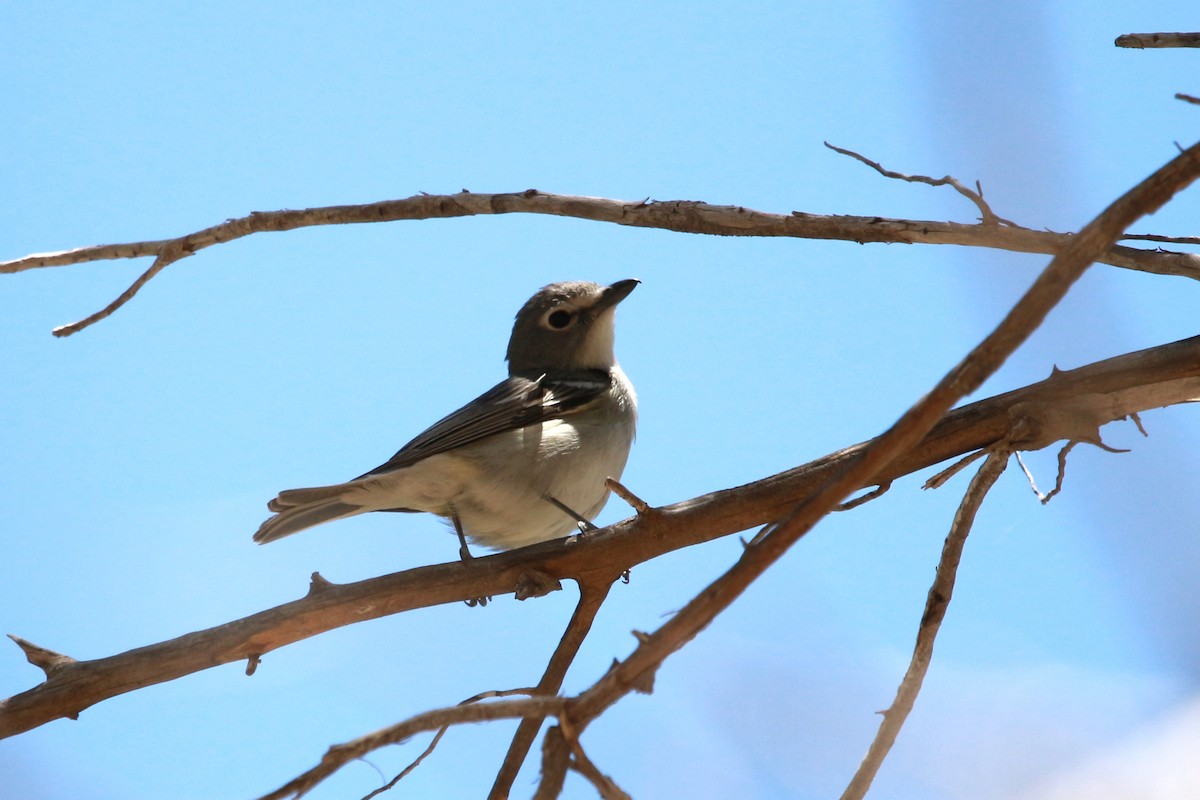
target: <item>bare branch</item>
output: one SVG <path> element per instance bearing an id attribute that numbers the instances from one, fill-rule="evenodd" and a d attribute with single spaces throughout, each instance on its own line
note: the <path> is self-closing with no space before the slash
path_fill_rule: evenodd
<path id="1" fill-rule="evenodd" d="M 449 726 L 442 726 L 434 735 L 426 749 L 403 770 L 386 783 L 364 796 L 361 800 L 369 800 L 391 790 L 401 780 L 414 771 L 436 748 L 445 734 L 449 730 Z"/>
<path id="2" fill-rule="evenodd" d="M 631 800 L 631 796 L 620 788 L 611 777 L 601 772 L 579 747 L 577 742 L 571 742 L 573 753 L 573 758 L 570 764 L 571 768 L 588 780 L 596 789 L 603 800 Z"/>
<path id="3" fill-rule="evenodd" d="M 1192 245 L 1200 245 L 1200 237 L 1169 236 L 1152 234 L 1126 234 L 1121 237 L 1122 240 L 1138 240 L 1177 244 Z"/>
<path id="4" fill-rule="evenodd" d="M 595 618 L 618 575 L 614 574 L 610 579 L 581 584 L 578 604 L 558 645 L 551 657 L 543 676 L 535 690 L 537 696 L 551 696 L 557 694 L 569 668 L 591 628 Z M 542 725 L 542 719 L 525 718 L 520 723 L 489 794 L 489 798 L 505 798 L 509 796 L 513 784 Z"/>
<path id="5" fill-rule="evenodd" d="M 106 318 L 134 297 L 142 287 L 169 265 L 193 253 L 184 250 L 177 239 L 167 244 L 160 252 L 150 267 L 143 273 L 123 292 L 114 300 L 100 310 L 77 322 L 55 328 L 52 332 L 57 337 L 68 336 Z"/>
<path id="6" fill-rule="evenodd" d="M 566 714 L 579 729 L 627 694 L 650 680 L 663 661 L 690 641 L 738 597 L 740 593 L 851 492 L 867 484 L 887 479 L 886 468 L 925 437 L 958 399 L 976 390 L 1030 334 L 1092 262 L 1137 218 L 1154 212 L 1200 175 L 1200 143 L 1184 151 L 1109 206 L 1057 255 L 994 331 L 888 430 L 851 458 L 842 470 L 801 502 L 761 540 L 745 549 L 738 562 L 649 637 L 591 688 L 569 703 Z"/>
<path id="7" fill-rule="evenodd" d="M 1200 105 L 1200 97 L 1197 97 L 1183 93 L 1176 93 L 1174 97 L 1182 101 L 1193 104 Z"/>
<path id="8" fill-rule="evenodd" d="M 965 542 L 984 498 L 1006 468 L 1010 451 L 1007 446 L 999 446 L 990 451 L 987 459 L 973 478 L 955 515 L 950 532 L 945 541 L 932 586 L 929 590 L 912 657 L 892 704 L 883 714 L 883 719 L 863 761 L 842 796 L 842 800 L 860 800 L 864 797 L 913 707 L 931 661 L 936 637 L 953 594 L 957 571 Z"/>
<path id="9" fill-rule="evenodd" d="M 402 743 L 415 734 L 452 725 L 514 718 L 535 717 L 540 719 L 560 713 L 564 703 L 563 699 L 555 697 L 537 697 L 525 699 L 461 705 L 430 711 L 349 742 L 331 747 L 322 758 L 319 764 L 274 791 L 262 796 L 259 800 L 280 800 L 291 797 L 300 797 L 346 764 L 358 759 L 372 751 L 390 745 Z"/>
<path id="10" fill-rule="evenodd" d="M 680 502 L 591 533 L 576 542 L 557 541 L 472 560 L 423 567 L 348 584 L 335 584 L 315 575 L 306 597 L 229 623 L 104 658 L 64 663 L 40 685 L 0 702 L 0 738 L 14 735 L 59 718 L 77 716 L 81 711 L 108 698 L 225 663 L 258 660 L 275 649 L 344 625 L 415 609 L 514 591 L 522 575 L 532 571 L 582 583 L 599 581 L 668 552 L 760 526 L 785 515 L 799 499 L 812 495 L 869 445 L 865 442 L 753 483 Z M 1114 421 L 1136 413 L 1200 398 L 1200 336 L 1066 371 L 1057 370 L 1042 382 L 962 407 L 948 414 L 933 431 L 875 478 L 856 488 L 877 485 L 957 456 L 983 449 L 1008 436 L 1016 418 L 1024 421 L 1024 448 L 1031 449 L 1079 435 L 1077 423 L 1060 432 L 1053 427 L 1077 416 L 1048 413 L 1054 406 L 1079 407 L 1079 397 L 1093 398 L 1088 407 Z"/>
<path id="11" fill-rule="evenodd" d="M 1138 49 L 1159 48 L 1200 47 L 1200 33 L 1166 32 L 1158 33 L 1137 33 L 1125 34 L 1117 37 L 1114 43 L 1117 47 Z"/>
<path id="12" fill-rule="evenodd" d="M 416 195 L 408 198 L 363 204 L 251 213 L 174 239 L 86 247 L 61 252 L 36 254 L 0 263 L 0 274 L 115 259 L 155 256 L 155 263 L 105 309 L 75 323 L 55 328 L 55 336 L 68 336 L 113 313 L 165 267 L 203 249 L 257 233 L 285 231 L 304 227 L 516 213 L 544 214 L 686 233 L 737 236 L 775 236 L 860 242 L 948 244 L 994 248 L 1018 252 L 1056 254 L 1069 244 L 1070 235 L 997 224 L 970 225 L 937 221 L 892 219 L 876 216 L 817 215 L 798 212 L 779 214 L 694 201 L 627 201 L 601 198 L 552 194 L 531 189 L 521 193 L 494 194 Z M 1111 246 L 1096 260 L 1122 268 L 1200 279 L 1200 255 Z M 960 186 L 983 209 L 982 195 Z"/>
<path id="13" fill-rule="evenodd" d="M 910 175 L 886 169 L 881 164 L 853 151 L 835 146 L 827 142 L 823 142 L 827 148 L 857 160 L 871 167 L 885 177 L 908 182 L 921 183 L 935 187 L 948 185 L 975 204 L 981 215 L 981 222 L 986 226 L 1004 225 L 1012 227 L 1021 227 L 1011 221 L 997 216 L 984 199 L 981 186 L 977 181 L 975 191 L 968 188 L 955 178 L 948 175 L 939 179 L 921 175 Z"/>
<path id="14" fill-rule="evenodd" d="M 369 800 L 393 788 L 397 783 L 415 770 L 436 748 L 445 734 L 449 729 L 450 725 L 443 725 L 437 732 L 423 752 L 403 770 L 388 782 L 364 796 L 363 800 Z M 474 695 L 458 704 L 460 706 L 476 703 L 486 699 L 519 695 L 533 696 L 535 692 L 531 687 L 507 690 L 491 690 Z"/>

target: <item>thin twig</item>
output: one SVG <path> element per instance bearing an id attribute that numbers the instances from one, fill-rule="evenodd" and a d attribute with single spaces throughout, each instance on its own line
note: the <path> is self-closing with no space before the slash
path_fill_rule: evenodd
<path id="1" fill-rule="evenodd" d="M 52 332 L 55 337 L 66 337 L 108 317 L 134 297 L 146 284 L 168 266 L 192 253 L 184 251 L 173 241 L 165 248 L 148 269 L 144 272 L 124 291 L 115 299 L 100 310 L 76 322 L 54 328 Z"/>
<path id="2" fill-rule="evenodd" d="M 1164 243 L 1188 245 L 1200 245 L 1200 237 L 1190 236 L 1169 236 L 1153 234 L 1126 234 L 1121 237 L 1121 240 L 1133 240 L 1150 241 Z"/>
<path id="3" fill-rule="evenodd" d="M 1063 483 L 1065 478 L 1066 460 L 1069 453 L 1079 442 L 1075 440 L 1070 440 L 1059 451 L 1057 455 L 1057 469 L 1055 485 L 1050 492 L 1046 493 L 1040 500 L 1043 505 L 1048 503 L 1051 499 L 1062 491 Z"/>
<path id="4" fill-rule="evenodd" d="M 442 738 L 449 729 L 449 725 L 445 725 L 438 730 L 428 746 L 421 754 L 402 771 L 385 784 L 364 796 L 363 800 L 369 800 L 391 789 L 401 780 L 416 769 L 434 750 Z M 491 690 L 479 693 L 459 703 L 459 707 L 488 699 L 518 695 L 533 696 L 536 691 L 532 688 L 519 688 L 508 690 Z"/>
<path id="5" fill-rule="evenodd" d="M 486 721 L 527 717 L 541 719 L 561 713 L 565 700 L 555 697 L 532 697 L 524 699 L 454 706 L 423 713 L 355 740 L 330 748 L 318 764 L 277 789 L 263 796 L 259 800 L 281 800 L 300 797 L 345 765 L 381 747 L 400 743 L 420 732 L 439 729 L 445 726 Z"/>
<path id="6" fill-rule="evenodd" d="M 57 336 L 71 335 L 110 315 L 168 265 L 200 250 L 254 234 L 333 224 L 353 224 L 513 213 L 544 214 L 684 233 L 764 237 L 775 236 L 859 242 L 949 244 L 996 248 L 1017 252 L 1055 254 L 1069 244 L 1068 235 L 1019 227 L 994 215 L 979 193 L 947 179 L 943 179 L 974 201 L 989 224 L 969 225 L 929 220 L 907 220 L 873 216 L 820 215 L 794 211 L 789 214 L 768 213 L 742 207 L 691 201 L 628 201 L 547 193 L 534 190 L 500 194 L 461 193 L 452 195 L 419 194 L 408 198 L 355 205 L 257 212 L 172 239 L 92 246 L 51 253 L 40 253 L 0 263 L 0 274 L 115 259 L 154 257 L 157 261 L 115 300 L 98 313 L 54 330 Z M 1200 255 L 1147 250 L 1113 245 L 1096 259 L 1121 268 L 1200 279 Z M 878 168 L 884 175 L 919 180 L 890 172 L 856 154 L 843 151 Z"/>
<path id="7" fill-rule="evenodd" d="M 881 164 L 853 151 L 835 146 L 825 141 L 825 147 L 864 163 L 886 177 L 907 182 L 920 183 L 936 187 L 948 185 L 975 204 L 981 215 L 981 222 L 986 226 L 1003 225 L 1016 228 L 1020 226 L 1013 222 L 998 216 L 984 199 L 981 186 L 977 180 L 975 190 L 971 190 L 953 177 L 948 175 L 940 179 L 921 175 L 911 175 L 886 169 Z"/>
<path id="8" fill-rule="evenodd" d="M 838 512 L 843 512 L 855 509 L 864 504 L 879 498 L 888 492 L 892 486 L 892 481 L 883 481 L 873 489 L 857 497 L 851 499 L 839 504 L 834 510 Z"/>
<path id="9" fill-rule="evenodd" d="M 1014 453 L 1016 459 L 1026 478 L 1031 489 L 1041 502 L 1046 496 L 1041 492 L 1031 471 L 1025 463 L 1019 451 Z"/>
<path id="10" fill-rule="evenodd" d="M 987 454 L 987 449 L 981 449 L 965 456 L 931 477 L 922 485 L 922 489 L 938 489 L 967 466 Z"/>
<path id="11" fill-rule="evenodd" d="M 381 786 L 373 790 L 363 797 L 362 800 L 370 800 L 392 789 L 401 780 L 416 769 L 435 749 L 444 735 L 449 730 L 449 726 L 443 726 L 437 731 L 427 747 L 419 756 L 404 769 L 390 780 Z"/>
<path id="12" fill-rule="evenodd" d="M 973 478 L 956 513 L 948 536 L 945 541 L 932 586 L 929 590 L 912 657 L 892 704 L 883 714 L 883 719 L 863 761 L 841 797 L 842 800 L 860 800 L 864 797 L 913 707 L 930 664 L 937 635 L 953 594 L 957 570 L 965 543 L 983 499 L 1006 468 L 1009 454 L 1006 448 L 1000 447 L 989 452 L 987 459 Z"/>
<path id="13" fill-rule="evenodd" d="M 1175 93 L 1174 98 L 1192 104 L 1200 105 L 1200 97 L 1198 97 L 1183 93 Z"/>

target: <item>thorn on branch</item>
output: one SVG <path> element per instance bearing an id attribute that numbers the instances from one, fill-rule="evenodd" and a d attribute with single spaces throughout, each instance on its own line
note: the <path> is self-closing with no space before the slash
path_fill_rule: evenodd
<path id="1" fill-rule="evenodd" d="M 839 512 L 852 510 L 883 495 L 891 488 L 892 482 L 887 481 L 877 485 L 876 488 L 857 497 L 846 501 L 836 506 L 833 510 Z"/>
<path id="2" fill-rule="evenodd" d="M 54 673 L 72 664 L 78 663 L 76 659 L 37 645 L 20 637 L 10 634 L 9 638 L 23 651 L 29 663 L 43 670 L 47 678 L 52 677 Z"/>
<path id="3" fill-rule="evenodd" d="M 964 457 L 947 468 L 929 478 L 922 486 L 923 490 L 939 488 L 949 481 L 953 476 L 972 463 L 988 453 L 987 449 L 980 449 Z"/>
<path id="4" fill-rule="evenodd" d="M 255 653 L 248 658 L 245 674 L 248 676 L 254 675 L 261 661 L 261 654 Z"/>
<path id="5" fill-rule="evenodd" d="M 1144 437 L 1148 438 L 1148 433 L 1144 427 L 1138 413 L 1135 410 L 1128 415 L 1129 419 L 1134 422 L 1138 430 Z"/>
<path id="6" fill-rule="evenodd" d="M 657 667 L 648 669 L 636 677 L 630 684 L 631 688 L 638 693 L 649 695 L 653 693 L 655 682 Z"/>
<path id="7" fill-rule="evenodd" d="M 562 584 L 558 579 L 540 570 L 531 569 L 522 572 L 518 578 L 515 589 L 515 596 L 518 601 L 545 596 L 551 593 L 562 589 Z"/>
<path id="8" fill-rule="evenodd" d="M 741 537 L 739 539 L 743 546 L 744 550 L 749 550 L 757 545 L 773 530 L 777 527 L 777 522 L 772 522 L 765 525 L 756 532 L 754 536 L 748 541 Z"/>
<path id="9" fill-rule="evenodd" d="M 314 571 L 311 575 L 307 596 L 312 597 L 334 586 L 334 584 L 321 576 L 319 572 Z"/>
<path id="10" fill-rule="evenodd" d="M 605 484 L 608 489 L 616 494 L 640 515 L 653 511 L 653 509 L 643 500 L 633 493 L 619 481 L 613 478 L 609 477 L 605 479 Z"/>

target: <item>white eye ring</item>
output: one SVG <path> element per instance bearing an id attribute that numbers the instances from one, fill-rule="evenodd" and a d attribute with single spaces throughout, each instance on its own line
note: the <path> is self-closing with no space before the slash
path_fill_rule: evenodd
<path id="1" fill-rule="evenodd" d="M 575 314 L 563 308 L 560 308 L 549 311 L 543 320 L 543 326 L 555 330 L 563 330 L 571 326 L 574 322 L 576 318 Z"/>

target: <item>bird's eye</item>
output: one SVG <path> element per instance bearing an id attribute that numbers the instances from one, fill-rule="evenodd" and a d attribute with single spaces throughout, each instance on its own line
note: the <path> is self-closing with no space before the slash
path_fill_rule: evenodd
<path id="1" fill-rule="evenodd" d="M 563 330 L 571 324 L 573 317 L 571 313 L 565 310 L 559 309 L 551 312 L 547 318 L 547 322 L 550 327 L 557 330 Z"/>

